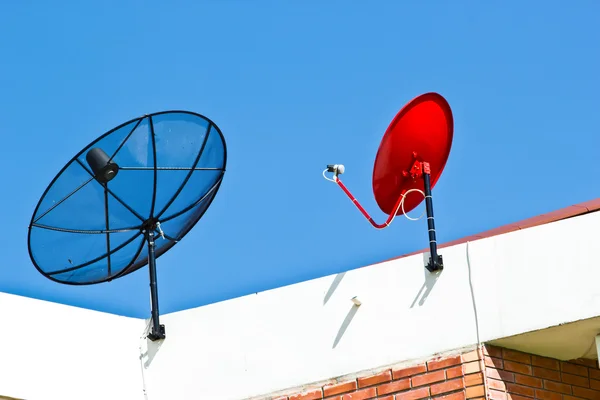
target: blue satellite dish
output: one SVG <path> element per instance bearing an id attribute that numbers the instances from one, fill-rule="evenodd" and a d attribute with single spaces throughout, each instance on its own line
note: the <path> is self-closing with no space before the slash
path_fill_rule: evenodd
<path id="1" fill-rule="evenodd" d="M 186 111 L 166 111 L 147 115 L 129 121 L 109 131 L 87 146 L 68 163 L 51 182 L 38 202 L 29 225 L 28 246 L 30 257 L 37 270 L 46 277 L 59 283 L 75 285 L 90 285 L 113 280 L 131 273 L 149 264 L 153 304 L 153 318 L 157 324 L 152 333 L 164 339 L 164 327 L 158 325 L 158 301 L 156 287 L 155 259 L 166 252 L 185 236 L 206 212 L 221 185 L 226 165 L 226 144 L 222 133 L 215 123 L 202 115 Z"/>

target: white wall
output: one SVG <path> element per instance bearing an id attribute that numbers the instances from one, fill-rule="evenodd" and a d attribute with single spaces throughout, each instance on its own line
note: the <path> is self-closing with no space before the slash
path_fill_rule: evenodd
<path id="1" fill-rule="evenodd" d="M 451 349 L 476 341 L 476 337 L 467 272 L 464 260 L 464 245 L 444 250 L 444 262 L 450 267 L 439 276 L 437 283 L 424 269 L 422 255 L 347 272 L 325 304 L 325 297 L 336 278 L 332 276 L 208 306 L 164 316 L 161 320 L 167 327 L 168 336 L 146 374 L 151 399 L 190 398 L 188 394 L 208 399 L 239 399 L 416 357 L 431 354 L 441 349 Z M 351 300 L 355 295 L 363 304 L 356 309 Z"/>
<path id="2" fill-rule="evenodd" d="M 139 345 L 144 326 L 143 321 L 12 295 L 0 293 L 0 320 L 2 327 L 0 334 L 0 395 L 33 400 L 93 400 L 120 399 L 143 400 Z"/>
<path id="3" fill-rule="evenodd" d="M 0 316 L 3 326 L 0 359 L 0 394 L 36 400 L 107 399 L 142 400 L 144 378 L 149 400 L 196 399 L 224 400 L 243 399 L 434 354 L 498 338 L 600 315 L 600 290 L 596 289 L 600 274 L 597 254 L 600 220 L 600 212 L 442 249 L 446 268 L 441 274 L 430 274 L 424 267 L 426 255 L 416 255 L 216 304 L 162 316 L 161 323 L 166 324 L 167 338 L 162 344 L 139 339 L 147 321 L 124 318 L 0 293 Z M 351 300 L 355 295 L 363 304 L 355 307 Z M 110 326 L 110 333 L 105 335 L 99 326 Z M 54 323 L 56 330 L 43 330 Z"/>
<path id="4" fill-rule="evenodd" d="M 477 306 L 480 313 L 480 329 L 483 340 L 495 339 L 600 315 L 600 290 L 597 285 L 600 280 L 600 211 L 579 217 L 564 220 L 470 243 L 470 253 Z M 590 338 L 589 346 L 593 346 L 594 339 Z"/>
<path id="5" fill-rule="evenodd" d="M 229 301 L 163 316 L 168 335 L 146 372 L 151 400 L 204 398 L 213 400 L 242 399 L 394 363 L 471 345 L 488 340 L 600 315 L 600 291 L 596 288 L 600 277 L 597 252 L 599 239 L 600 212 L 442 249 L 446 269 L 437 278 L 424 270 L 424 255 L 412 256 L 347 272 L 341 279 L 331 276 Z M 359 308 L 354 308 L 350 299 L 355 296 L 363 302 Z M 326 303 L 324 299 L 337 279 L 339 283 Z M 469 263 L 471 272 L 472 293 L 469 277 Z M 341 339 L 333 346 L 342 331 Z"/>

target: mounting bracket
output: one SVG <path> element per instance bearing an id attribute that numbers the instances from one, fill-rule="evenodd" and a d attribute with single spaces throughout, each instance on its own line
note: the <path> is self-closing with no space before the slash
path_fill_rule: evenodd
<path id="1" fill-rule="evenodd" d="M 155 241 L 154 239 L 155 235 L 153 229 L 146 230 L 146 235 L 148 251 L 148 261 L 150 282 L 151 300 L 152 330 L 148 335 L 149 339 L 153 341 L 165 339 L 165 326 L 160 324 L 159 319 L 158 293 L 157 288 L 156 256 L 155 255 Z"/>
<path id="2" fill-rule="evenodd" d="M 443 257 L 437 253 L 437 244 L 434 220 L 433 206 L 430 179 L 430 165 L 426 162 L 422 162 L 422 175 L 424 184 L 424 188 L 426 207 L 426 212 L 428 228 L 430 254 L 430 258 L 426 267 L 431 273 L 443 269 Z"/>

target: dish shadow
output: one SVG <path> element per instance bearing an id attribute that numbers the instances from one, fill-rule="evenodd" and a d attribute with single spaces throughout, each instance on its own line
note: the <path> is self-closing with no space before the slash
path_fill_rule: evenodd
<path id="1" fill-rule="evenodd" d="M 140 347 L 140 360 L 144 368 L 147 369 L 151 364 L 153 360 L 157 354 L 162 345 L 164 340 L 153 341 L 148 338 L 148 330 L 142 339 L 142 343 Z"/>
<path id="2" fill-rule="evenodd" d="M 424 282 L 423 284 L 417 293 L 410 307 L 410 308 L 414 308 L 417 303 L 419 307 L 424 305 L 425 302 L 429 296 L 441 274 L 444 270 L 434 272 L 430 272 L 424 267 L 429 261 L 430 253 L 424 253 L 423 256 L 424 262 L 423 266 L 424 276 Z"/>
<path id="3" fill-rule="evenodd" d="M 337 274 L 331 284 L 323 300 L 323 305 L 327 304 L 327 303 L 339 285 L 341 281 L 344 277 L 346 273 L 347 272 L 344 272 Z"/>
<path id="4" fill-rule="evenodd" d="M 353 304 L 351 308 L 347 314 L 339 330 L 335 339 L 334 340 L 332 348 L 334 349 L 339 343 L 346 331 L 351 322 L 358 310 L 359 306 Z"/>

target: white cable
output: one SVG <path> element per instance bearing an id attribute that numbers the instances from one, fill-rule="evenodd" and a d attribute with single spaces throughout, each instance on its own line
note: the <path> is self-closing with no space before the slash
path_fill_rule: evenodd
<path id="1" fill-rule="evenodd" d="M 143 342 L 147 337 L 151 322 L 151 320 L 149 320 L 146 325 L 143 335 L 140 337 L 139 356 L 141 371 L 142 383 L 142 387 L 144 398 L 146 400 L 148 400 L 148 396 L 146 384 L 145 374 L 144 370 L 145 370 L 143 358 L 142 344 Z"/>
<path id="2" fill-rule="evenodd" d="M 327 172 L 327 169 L 325 169 L 322 174 L 325 179 L 327 180 L 335 183 L 336 181 L 333 179 L 326 177 L 325 173 Z"/>
<path id="3" fill-rule="evenodd" d="M 484 344 L 481 342 L 479 324 L 479 319 L 474 289 L 472 277 L 472 269 L 470 253 L 470 241 L 466 241 L 466 258 L 468 273 L 468 280 L 472 302 L 474 314 L 475 329 L 480 367 L 483 371 L 485 368 L 485 361 L 483 353 L 483 348 Z M 487 394 L 488 392 L 488 380 L 484 378 L 484 389 Z"/>
<path id="4" fill-rule="evenodd" d="M 399 204 L 395 211 L 393 216 L 389 223 L 384 227 L 389 227 L 394 220 L 399 210 L 402 209 L 403 215 L 408 219 L 414 221 L 419 220 L 424 216 L 425 212 L 424 212 L 417 218 L 413 218 L 408 216 L 405 211 L 404 208 L 404 202 L 406 199 L 407 194 L 414 191 L 419 192 L 425 196 L 424 192 L 419 189 L 410 189 L 403 194 L 402 195 L 402 199 Z"/>
<path id="5" fill-rule="evenodd" d="M 424 212 L 417 218 L 415 218 L 409 217 L 405 211 L 404 207 L 404 203 L 407 194 L 414 191 L 417 192 L 421 193 L 424 197 L 425 199 L 425 194 L 422 190 L 413 188 L 404 193 L 403 198 L 400 205 L 401 205 L 402 210 L 403 214 L 406 218 L 410 220 L 415 221 L 419 220 L 425 215 L 426 211 L 422 211 Z"/>

